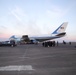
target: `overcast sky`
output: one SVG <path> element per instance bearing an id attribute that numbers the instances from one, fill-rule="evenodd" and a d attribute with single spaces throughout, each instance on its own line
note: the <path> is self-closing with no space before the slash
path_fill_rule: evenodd
<path id="1" fill-rule="evenodd" d="M 50 34 L 50 36 L 52 32 L 60 25 L 64 22 L 68 22 L 68 25 L 66 30 L 67 34 L 65 38 L 66 39 L 76 41 L 76 0 L 0 0 L 0 36 L 1 40 L 3 38 L 8 38 L 13 35 L 37 35 Z"/>

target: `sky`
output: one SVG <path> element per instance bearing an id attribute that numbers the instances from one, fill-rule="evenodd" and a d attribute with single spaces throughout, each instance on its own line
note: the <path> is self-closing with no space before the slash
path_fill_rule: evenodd
<path id="1" fill-rule="evenodd" d="M 47 34 L 51 35 L 52 32 L 60 25 L 64 22 L 68 22 L 68 25 L 66 31 L 67 35 L 63 38 L 62 39 L 70 40 L 72 41 L 76 41 L 76 32 L 75 34 L 76 30 L 76 0 L 0 0 L 0 40 L 8 38 L 12 36 L 13 35 L 17 35 L 19 36 L 24 35 L 28 35 L 32 36 L 37 35 L 42 35 Z"/>

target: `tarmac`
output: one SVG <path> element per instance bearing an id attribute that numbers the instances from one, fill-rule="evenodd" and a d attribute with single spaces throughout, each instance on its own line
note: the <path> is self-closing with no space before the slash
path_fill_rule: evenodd
<path id="1" fill-rule="evenodd" d="M 0 75 L 76 75 L 76 43 L 72 44 L 59 44 L 58 46 L 52 47 L 44 47 L 40 44 L 36 45 L 32 44 L 26 45 L 19 45 L 15 47 L 0 47 Z"/>

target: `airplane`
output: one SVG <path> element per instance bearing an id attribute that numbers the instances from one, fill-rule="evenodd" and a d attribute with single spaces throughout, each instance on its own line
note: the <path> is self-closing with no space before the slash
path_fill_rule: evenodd
<path id="1" fill-rule="evenodd" d="M 0 41 L 0 47 L 8 46 L 12 46 L 13 47 L 17 46 L 16 40 L 14 39 L 18 39 L 13 36 L 12 37 L 13 39 L 5 41 Z"/>
<path id="2" fill-rule="evenodd" d="M 43 42 L 49 40 L 60 38 L 65 36 L 66 34 L 66 32 L 65 31 L 68 24 L 68 22 L 65 22 L 61 24 L 53 33 L 48 36 L 41 36 L 33 37 L 29 37 L 28 35 L 24 35 L 27 36 L 27 37 L 29 40 L 30 41 L 34 42 L 32 43 Z M 11 39 L 17 40 L 17 39 L 14 35 L 9 38 Z M 21 40 L 21 39 L 20 38 L 20 40 Z"/>

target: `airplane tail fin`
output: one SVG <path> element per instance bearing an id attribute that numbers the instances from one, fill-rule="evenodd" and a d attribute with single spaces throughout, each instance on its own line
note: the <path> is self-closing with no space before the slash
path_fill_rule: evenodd
<path id="1" fill-rule="evenodd" d="M 65 22 L 59 26 L 52 34 L 55 34 L 64 33 L 66 29 L 68 22 Z"/>
<path id="2" fill-rule="evenodd" d="M 65 31 L 68 24 L 68 22 L 65 22 L 59 26 L 52 34 L 54 34 L 59 37 L 61 37 L 65 36 L 66 32 Z"/>
<path id="3" fill-rule="evenodd" d="M 13 40 L 18 39 L 14 36 L 16 35 L 14 35 L 10 37 L 9 40 Z"/>
<path id="4" fill-rule="evenodd" d="M 17 43 L 18 42 L 22 39 L 21 38 L 15 35 L 12 35 L 9 39 L 9 41 L 13 40 Z"/>

